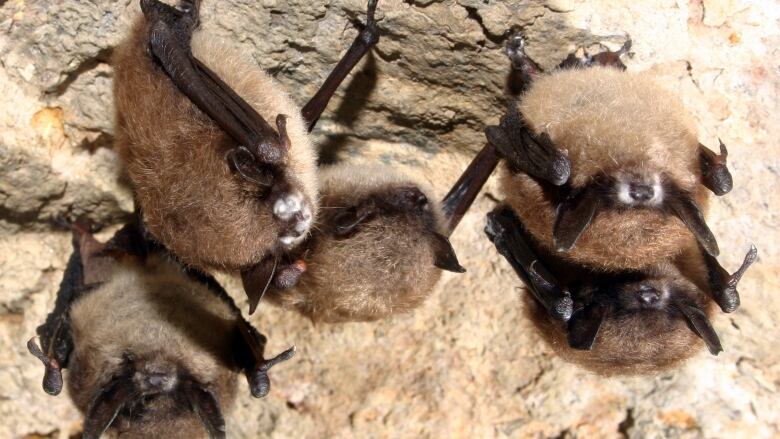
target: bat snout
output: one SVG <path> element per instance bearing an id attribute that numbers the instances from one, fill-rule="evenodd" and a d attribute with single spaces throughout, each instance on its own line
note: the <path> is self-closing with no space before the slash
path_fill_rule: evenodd
<path id="1" fill-rule="evenodd" d="M 638 299 L 643 307 L 654 307 L 661 301 L 661 296 L 657 290 L 653 289 L 649 289 L 647 290 L 643 290 L 638 293 Z"/>
<path id="2" fill-rule="evenodd" d="M 134 373 L 133 380 L 137 388 L 143 393 L 149 394 L 154 393 L 161 393 L 168 392 L 174 389 L 177 384 L 177 372 L 175 368 L 164 365 L 147 365 Z"/>

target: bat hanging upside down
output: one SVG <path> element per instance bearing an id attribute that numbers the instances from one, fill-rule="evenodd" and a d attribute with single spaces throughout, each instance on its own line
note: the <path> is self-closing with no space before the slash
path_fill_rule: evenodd
<path id="1" fill-rule="evenodd" d="M 316 153 L 308 135 L 340 83 L 378 40 L 379 34 L 374 18 L 377 0 L 369 0 L 366 25 L 317 93 L 302 109 L 295 104 L 279 83 L 236 51 L 222 46 L 198 30 L 200 0 L 182 0 L 176 8 L 154 0 L 140 0 L 143 16 L 136 22 L 130 35 L 116 50 L 114 55 L 117 147 L 133 186 L 136 200 L 146 226 L 152 235 L 185 263 L 203 269 L 223 269 L 250 272 L 259 264 L 273 260 L 297 246 L 308 234 L 317 214 L 318 188 L 316 173 Z"/>
<path id="2" fill-rule="evenodd" d="M 74 225 L 74 251 L 68 263 L 57 297 L 55 308 L 38 329 L 40 348 L 33 338 L 28 343 L 28 350 L 45 364 L 43 387 L 48 394 L 58 395 L 63 387 L 62 369 L 68 368 L 67 381 L 70 398 L 85 416 L 83 438 L 98 438 L 106 431 L 123 438 L 176 437 L 189 438 L 201 437 L 224 438 L 226 433 L 223 412 L 231 409 L 236 397 L 236 378 L 241 371 L 246 375 L 253 397 L 264 397 L 270 389 L 268 370 L 276 364 L 292 357 L 292 348 L 269 360 L 263 357 L 266 338 L 247 322 L 228 295 L 213 278 L 184 266 L 160 246 L 148 240 L 137 222 L 125 226 L 106 245 L 97 242 L 85 227 Z"/>
<path id="3" fill-rule="evenodd" d="M 440 205 L 423 186 L 385 166 L 362 166 L 342 164 L 325 167 L 320 174 L 321 214 L 312 234 L 293 255 L 307 266 L 296 286 L 285 286 L 282 275 L 269 287 L 268 296 L 271 301 L 297 310 L 315 321 L 330 322 L 376 320 L 417 308 L 430 294 L 443 271 L 464 272 L 448 239 L 499 160 L 489 144 L 474 159 Z M 260 282 L 268 277 L 262 275 Z"/>
<path id="4" fill-rule="evenodd" d="M 718 256 L 718 245 L 704 218 L 709 199 L 707 189 L 720 196 L 732 190 L 732 179 L 726 164 L 726 147 L 721 143 L 721 154 L 717 155 L 697 141 L 695 127 L 679 99 L 661 86 L 649 74 L 626 72 L 619 56 L 630 48 L 630 39 L 620 52 L 605 52 L 582 60 L 571 54 L 555 71 L 542 74 L 524 52 L 522 36 L 512 37 L 507 47 L 513 68 L 514 84 L 509 87 L 522 94 L 509 108 L 500 125 L 487 128 L 488 140 L 498 148 L 508 163 L 501 175 L 502 192 L 530 234 L 544 247 L 573 262 L 605 269 L 640 269 L 663 258 L 677 256 L 694 238 L 709 255 Z"/>

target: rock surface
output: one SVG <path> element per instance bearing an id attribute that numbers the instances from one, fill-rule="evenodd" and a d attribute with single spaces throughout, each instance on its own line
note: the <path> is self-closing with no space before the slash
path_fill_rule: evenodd
<path id="1" fill-rule="evenodd" d="M 603 44 L 616 49 L 629 34 L 634 42 L 630 70 L 653 70 L 681 95 L 698 122 L 703 143 L 716 146 L 718 136 L 729 146 L 735 191 L 715 201 L 709 221 L 723 248 L 722 264 L 735 269 L 751 241 L 759 247 L 761 257 L 742 283 L 743 308 L 714 322 L 727 350 L 717 358 L 702 353 L 679 370 L 653 378 L 601 379 L 555 359 L 522 317 L 519 282 L 482 233 L 485 213 L 495 204 L 496 185 L 491 181 L 452 239 L 467 274 L 446 276 L 420 311 L 376 324 L 314 325 L 299 316 L 266 306 L 255 320 L 269 336 L 272 353 L 294 342 L 300 350 L 293 361 L 272 371 L 273 392 L 263 401 L 244 396 L 228 421 L 230 437 L 668 437 L 777 437 L 780 433 L 780 351 L 776 348 L 780 249 L 778 138 L 780 134 L 780 4 L 745 0 L 665 0 L 656 2 L 560 0 L 487 1 L 469 0 L 380 0 L 381 43 L 330 105 L 316 132 L 324 161 L 347 160 L 393 163 L 428 180 L 442 195 L 483 142 L 482 128 L 496 122 L 503 105 L 501 89 L 507 65 L 501 49 L 510 28 L 524 28 L 530 53 L 542 66 L 553 66 L 575 47 Z M 69 237 L 49 225 L 56 215 L 85 216 L 102 226 L 120 223 L 132 210 L 131 195 L 112 150 L 111 53 L 137 10 L 137 1 L 0 0 L 0 335 L 0 437 L 68 437 L 80 430 L 80 417 L 64 395 L 53 399 L 40 389 L 42 368 L 23 346 L 50 308 L 70 249 Z M 362 19 L 363 0 L 329 1 L 224 0 L 204 2 L 203 28 L 239 47 L 278 78 L 301 104 L 311 95 L 355 35 L 350 21 Z M 222 276 L 230 290 L 240 297 L 237 280 Z"/>

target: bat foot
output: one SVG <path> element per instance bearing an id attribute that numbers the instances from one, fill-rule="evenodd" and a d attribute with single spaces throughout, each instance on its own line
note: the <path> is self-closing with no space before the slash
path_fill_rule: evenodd
<path id="1" fill-rule="evenodd" d="M 312 207 L 300 191 L 293 191 L 280 194 L 276 200 L 272 202 L 273 208 L 273 215 L 281 225 L 281 232 L 279 236 L 278 242 L 283 249 L 288 250 L 294 247 L 304 239 L 312 224 L 313 220 Z"/>
<path id="2" fill-rule="evenodd" d="M 577 51 L 570 53 L 567 57 L 558 67 L 559 69 L 586 68 L 594 66 L 609 66 L 617 68 L 621 70 L 626 70 L 626 66 L 621 60 L 621 56 L 628 54 L 630 57 L 631 53 L 630 50 L 632 46 L 632 40 L 628 35 L 622 47 L 616 51 L 605 51 L 594 54 L 585 53 L 584 56 L 578 56 Z"/>
<path id="3" fill-rule="evenodd" d="M 511 68 L 510 73 L 507 79 L 507 88 L 510 95 L 518 96 L 528 89 L 540 70 L 539 66 L 527 56 L 525 49 L 526 43 L 522 33 L 518 32 L 511 36 L 507 42 L 505 48 L 505 52 L 511 63 Z"/>
<path id="4" fill-rule="evenodd" d="M 293 346 L 276 356 L 270 359 L 261 361 L 258 365 L 255 370 L 248 378 L 250 387 L 250 391 L 253 397 L 260 398 L 267 396 L 270 391 L 270 379 L 267 372 L 274 366 L 290 359 L 295 355 L 296 347 Z"/>
<path id="5" fill-rule="evenodd" d="M 379 29 L 375 20 L 375 14 L 378 2 L 378 0 L 369 0 L 366 15 L 366 22 L 361 30 L 359 38 L 369 47 L 378 43 L 379 39 Z"/>

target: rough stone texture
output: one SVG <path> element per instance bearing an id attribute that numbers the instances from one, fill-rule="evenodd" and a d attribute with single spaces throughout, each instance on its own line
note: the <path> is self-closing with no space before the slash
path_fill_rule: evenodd
<path id="1" fill-rule="evenodd" d="M 342 159 L 393 163 L 425 177 L 443 194 L 483 141 L 482 128 L 497 119 L 506 64 L 500 48 L 509 28 L 524 28 L 529 40 L 529 52 L 542 66 L 553 66 L 575 47 L 601 43 L 616 49 L 629 34 L 635 42 L 631 70 L 653 69 L 678 91 L 699 122 L 702 142 L 714 146 L 719 135 L 729 147 L 736 190 L 714 203 L 710 223 L 720 240 L 724 266 L 735 269 L 751 241 L 760 248 L 760 259 L 742 283 L 743 308 L 714 322 L 727 350 L 716 358 L 702 353 L 680 370 L 653 378 L 601 379 L 557 360 L 523 320 L 517 279 L 482 234 L 484 215 L 494 204 L 495 185 L 491 182 L 453 238 L 467 274 L 445 276 L 428 302 L 417 313 L 378 323 L 314 326 L 299 316 L 266 306 L 256 319 L 271 339 L 270 351 L 279 351 L 292 342 L 300 348 L 295 360 L 272 371 L 274 390 L 264 401 L 245 396 L 229 419 L 230 437 L 464 437 L 776 437 L 780 432 L 780 355 L 776 349 L 780 250 L 778 244 L 780 200 L 777 140 L 780 136 L 780 7 L 776 2 L 725 0 L 635 2 L 626 0 L 422 1 L 380 0 L 382 39 L 377 49 L 329 108 L 316 133 L 325 162 Z M 65 396 L 50 398 L 40 388 L 42 369 L 23 346 L 50 308 L 69 250 L 69 238 L 49 225 L 56 215 L 88 216 L 101 226 L 119 223 L 132 209 L 131 196 L 112 151 L 111 54 L 137 7 L 137 1 L 0 0 L 0 343 L 0 437 L 66 437 L 80 430 L 80 418 Z M 298 102 L 305 102 L 355 35 L 349 22 L 361 16 L 363 1 L 206 0 L 204 29 L 237 45 L 290 88 Z M 223 276 L 232 292 L 240 293 L 236 280 Z"/>

